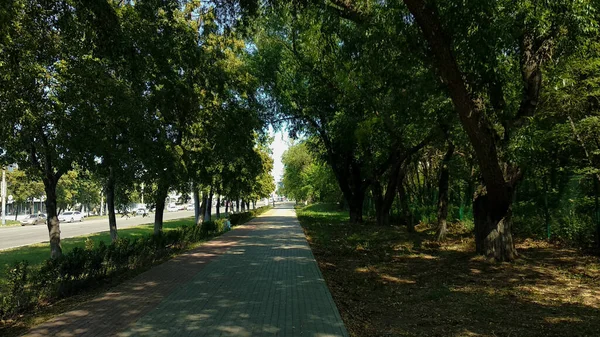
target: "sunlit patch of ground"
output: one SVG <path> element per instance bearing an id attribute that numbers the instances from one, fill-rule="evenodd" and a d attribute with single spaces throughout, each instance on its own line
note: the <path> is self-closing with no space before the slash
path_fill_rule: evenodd
<path id="1" fill-rule="evenodd" d="M 516 244 L 521 258 L 512 263 L 494 263 L 474 254 L 474 242 L 471 235 L 458 226 L 453 227 L 447 242 L 440 244 L 433 240 L 433 232 L 426 226 L 417 226 L 417 233 L 407 233 L 403 227 L 379 227 L 373 224 L 348 225 L 346 214 L 319 206 L 297 211 L 316 257 L 344 320 L 352 336 L 600 336 L 600 259 L 575 250 L 562 248 L 542 241 L 526 240 Z"/>

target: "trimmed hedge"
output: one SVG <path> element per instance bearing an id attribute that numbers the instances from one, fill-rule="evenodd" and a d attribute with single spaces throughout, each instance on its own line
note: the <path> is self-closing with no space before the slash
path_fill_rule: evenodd
<path id="1" fill-rule="evenodd" d="M 234 226 L 242 224 L 263 213 L 272 208 L 271 206 L 263 206 L 256 209 L 251 210 L 247 212 L 239 213 L 234 213 L 229 215 L 229 219 L 231 223 L 231 226 Z"/>

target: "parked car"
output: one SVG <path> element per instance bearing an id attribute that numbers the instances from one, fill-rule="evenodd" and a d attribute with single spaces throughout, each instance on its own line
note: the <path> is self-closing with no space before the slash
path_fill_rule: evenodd
<path id="1" fill-rule="evenodd" d="M 148 215 L 148 210 L 145 208 L 138 208 L 136 211 L 136 215 L 141 215 L 143 216 Z"/>
<path id="2" fill-rule="evenodd" d="M 21 220 L 21 224 L 22 226 L 29 225 L 45 224 L 46 222 L 46 216 L 43 214 L 33 214 L 27 216 Z"/>
<path id="3" fill-rule="evenodd" d="M 189 204 L 188 206 L 187 204 L 186 210 L 191 211 L 193 211 L 195 208 L 194 204 Z"/>
<path id="4" fill-rule="evenodd" d="M 65 212 L 64 212 L 58 216 L 59 221 L 64 222 L 72 222 L 79 221 L 79 222 L 83 221 L 83 217 L 80 211 L 67 211 Z"/>
<path id="5" fill-rule="evenodd" d="M 170 205 L 167 207 L 167 211 L 170 212 L 174 212 L 179 210 L 177 206 L 173 205 Z"/>

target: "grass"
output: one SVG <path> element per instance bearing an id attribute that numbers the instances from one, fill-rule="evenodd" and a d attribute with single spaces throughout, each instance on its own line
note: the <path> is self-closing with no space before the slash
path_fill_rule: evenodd
<path id="1" fill-rule="evenodd" d="M 0 251 L 0 286 L 5 280 L 6 268 L 15 262 L 26 260 L 32 266 L 37 266 L 49 258 L 50 249 L 48 243 L 42 243 L 38 244 L 19 247 L 12 249 Z M 106 231 L 78 237 L 62 239 L 61 244 L 63 252 L 67 252 L 76 247 L 85 247 L 85 243 L 88 238 L 93 241 L 96 246 L 101 240 L 108 244 L 111 242 L 110 233 Z M 120 238 L 133 238 L 151 235 L 153 232 L 153 224 L 142 225 L 118 230 L 118 234 Z M 193 218 L 187 218 L 174 220 L 165 221 L 163 225 L 163 230 L 166 231 L 172 230 L 182 226 L 191 224 L 194 222 Z"/>
<path id="2" fill-rule="evenodd" d="M 18 226 L 20 225 L 20 222 L 18 221 L 6 219 L 6 224 L 4 225 L 0 225 L 0 227 Z M 13 218 L 14 220 L 14 217 Z"/>
<path id="3" fill-rule="evenodd" d="M 526 240 L 516 243 L 521 257 L 513 263 L 492 263 L 474 254 L 474 241 L 471 234 L 458 224 L 450 226 L 451 232 L 447 241 L 441 244 L 433 241 L 434 231 L 423 225 L 417 226 L 417 233 L 408 233 L 404 227 L 380 227 L 372 223 L 361 225 L 349 225 L 347 214 L 327 205 L 313 205 L 297 210 L 298 215 L 316 258 L 351 336 L 597 336 L 600 329 L 600 265 L 598 257 L 585 255 L 578 251 L 548 244 L 543 241 Z"/>

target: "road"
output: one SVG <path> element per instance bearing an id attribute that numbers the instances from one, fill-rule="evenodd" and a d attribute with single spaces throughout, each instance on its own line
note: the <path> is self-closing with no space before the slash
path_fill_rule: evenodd
<path id="1" fill-rule="evenodd" d="M 0 227 L 0 251 L 2 250 L 49 241 L 47 225 L 37 225 L 35 226 L 26 226 Z M 61 239 L 108 231 L 108 219 L 103 219 L 85 220 L 75 223 L 60 223 L 61 235 Z M 154 219 L 154 212 L 147 217 L 137 216 L 126 219 L 117 214 L 117 228 L 126 228 L 140 225 L 153 223 Z M 194 217 L 194 211 L 182 211 L 173 212 L 164 211 L 164 220 L 170 220 L 190 217 Z M 216 209 L 213 205 L 211 214 L 216 214 Z M 256 207 L 263 206 L 264 202 L 258 202 Z M 224 212 L 224 207 L 222 207 L 220 212 Z"/>
<path id="2" fill-rule="evenodd" d="M 37 225 L 35 226 L 24 226 L 6 227 L 0 228 L 0 250 L 2 250 L 49 241 L 47 225 Z M 82 222 L 70 223 L 60 223 L 61 235 L 61 239 L 85 235 L 99 232 L 108 231 L 108 219 L 83 220 Z M 147 217 L 138 216 L 127 218 L 121 218 L 121 215 L 117 214 L 117 228 L 126 228 L 139 225 L 153 223 L 154 217 L 154 212 Z M 193 211 L 188 211 L 164 212 L 164 220 L 170 220 L 191 217 L 195 216 Z"/>

